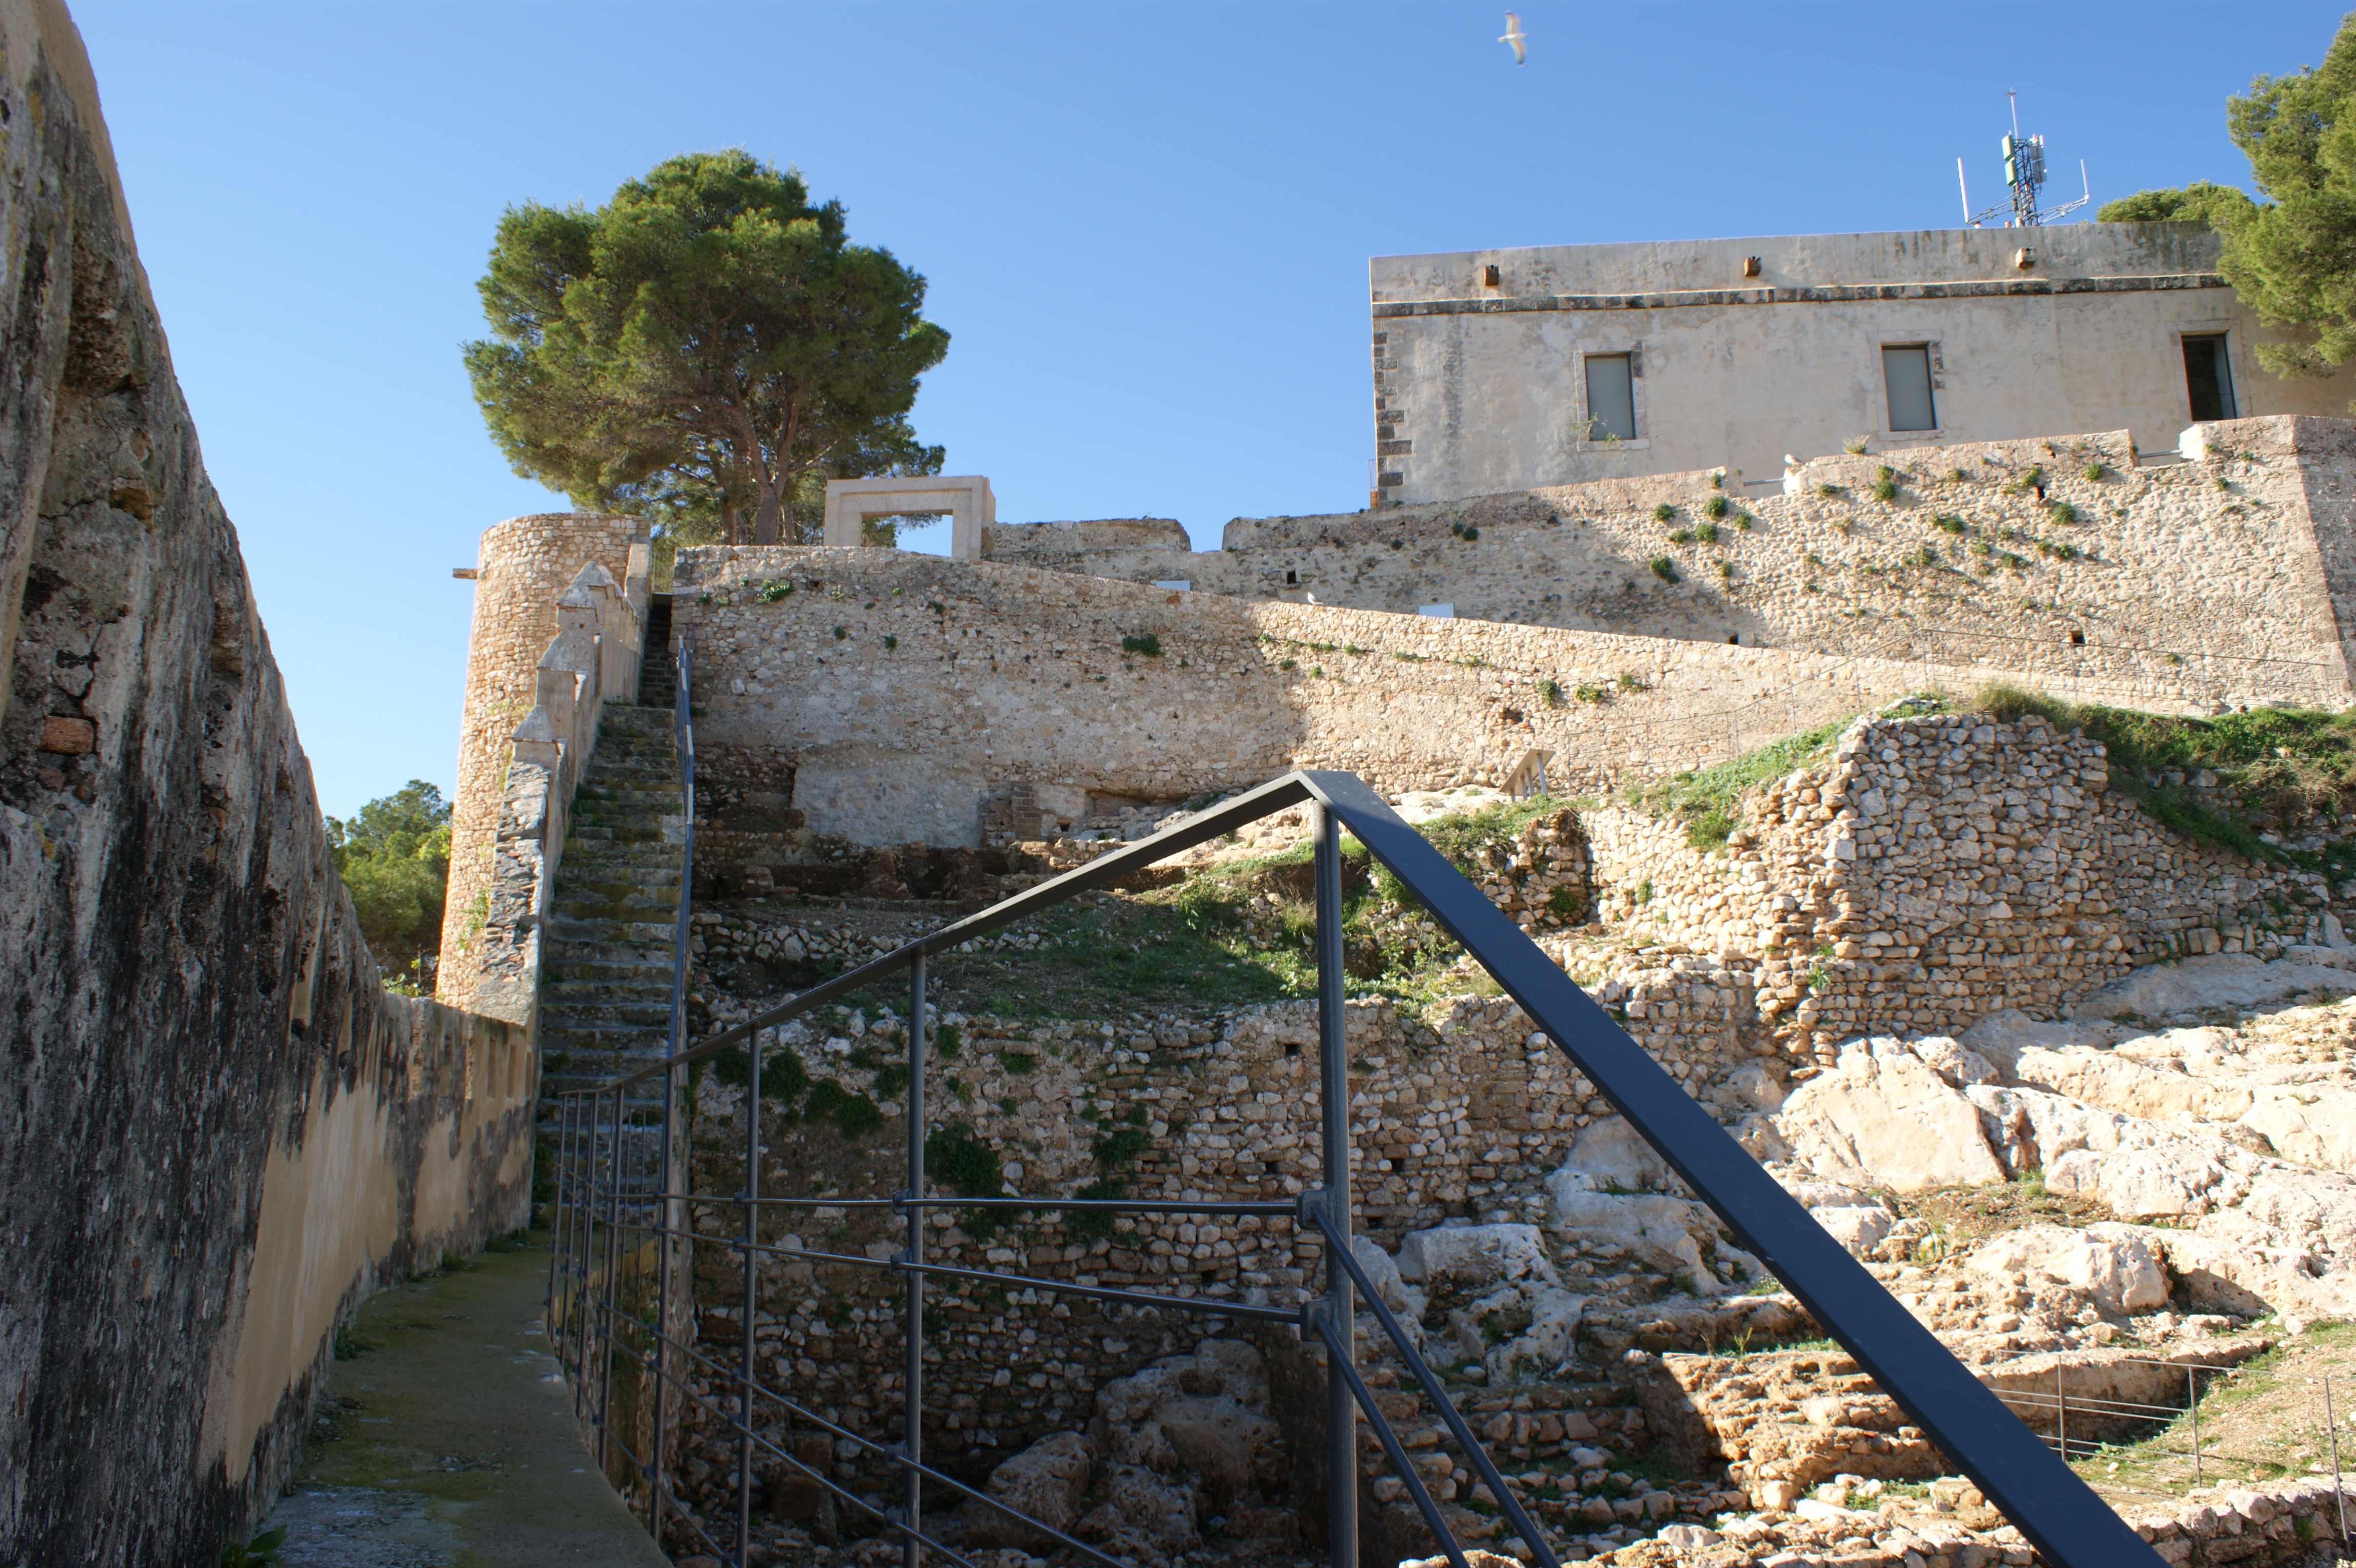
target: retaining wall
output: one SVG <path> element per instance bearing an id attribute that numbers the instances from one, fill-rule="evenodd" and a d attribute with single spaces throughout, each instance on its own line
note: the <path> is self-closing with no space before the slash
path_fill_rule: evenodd
<path id="1" fill-rule="evenodd" d="M 1235 520 L 1219 551 L 1187 554 L 1108 525 L 1077 524 L 1033 541 L 1025 529 L 1007 556 L 1046 568 L 1140 581 L 1186 579 L 1199 591 L 1405 612 L 1444 602 L 1461 618 L 2011 670 L 2104 681 L 2198 702 L 2284 701 L 2339 707 L 2351 697 L 2344 644 L 2356 563 L 2349 523 L 2356 422 L 2282 415 L 2195 426 L 2185 436 L 2195 461 L 2137 455 L 2126 432 L 1820 456 L 1788 470 L 1780 493 L 1746 499 L 1742 474 L 1721 469 L 1610 480 L 1353 514 Z M 1892 470 L 1890 499 L 1875 495 L 1882 468 Z"/>
<path id="2" fill-rule="evenodd" d="M 2048 1016 L 2140 965 L 2211 951 L 2278 956 L 2284 944 L 2323 941 L 2329 889 L 2320 875 L 2195 843 L 2173 833 L 2109 786 L 2109 763 L 2100 744 L 2032 716 L 2013 724 L 1966 714 L 1869 720 L 1851 728 L 1830 757 L 1743 797 L 1734 833 L 1722 850 L 1696 849 L 1682 825 L 1620 809 L 1586 812 L 1601 912 L 1656 940 L 1755 968 L 1757 1011 L 1792 1048 L 1827 1059 L 1836 1042 L 1869 1032 L 1951 1033 L 1999 1008 L 2021 1008 Z"/>
<path id="3" fill-rule="evenodd" d="M 1167 800 L 1259 781 L 1297 766 L 1349 769 L 1387 791 L 1506 782 L 1533 751 L 1549 752 L 1548 783 L 1569 794 L 1707 764 L 1932 684 L 1966 691 L 1989 678 L 1978 669 L 1228 598 L 986 562 L 964 563 L 874 549 L 708 547 L 679 553 L 673 619 L 695 636 L 700 740 L 723 772 L 728 757 L 766 757 L 770 778 L 714 778 L 714 788 L 742 795 L 790 789 L 807 830 L 870 844 L 978 845 L 984 804 L 1021 786 L 1051 786 Z M 2013 678 L 2080 699 L 2182 705 L 2134 685 L 2051 673 Z"/>

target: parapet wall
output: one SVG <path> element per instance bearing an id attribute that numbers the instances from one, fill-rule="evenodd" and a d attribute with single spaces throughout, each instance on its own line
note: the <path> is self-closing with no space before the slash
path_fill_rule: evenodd
<path id="1" fill-rule="evenodd" d="M 318 803 L 230 524 L 209 483 L 132 242 L 80 43 L 61 8 L 0 2 L 0 170 L 10 201 L 0 252 L 7 309 L 0 347 L 0 632 L 11 672 L 0 715 L 0 1200 L 10 1244 L 0 1325 L 0 1563 L 155 1565 L 218 1562 L 225 1540 L 244 1540 L 287 1476 L 340 1316 L 377 1284 L 522 1223 L 529 1197 L 533 1069 L 526 1029 L 385 991 L 333 867 Z"/>
<path id="2" fill-rule="evenodd" d="M 1190 553 L 1115 540 L 1022 557 L 1030 564 L 1137 581 L 1189 580 L 1198 591 L 1406 612 L 1446 603 L 1459 618 L 2019 671 L 2097 680 L 2204 703 L 2344 705 L 2351 698 L 2346 640 L 2356 616 L 2356 548 L 2349 513 L 2356 486 L 2356 422 L 2284 415 L 2200 425 L 2186 435 L 2193 462 L 2138 456 L 2125 432 L 1825 456 L 1793 467 L 1782 493 L 1746 499 L 1741 474 L 1712 469 L 1324 517 L 1240 519 L 1227 525 L 1222 552 Z"/>
<path id="3" fill-rule="evenodd" d="M 963 563 L 881 550 L 711 546 L 679 553 L 674 623 L 695 636 L 700 739 L 712 758 L 764 757 L 769 777 L 713 779 L 714 789 L 791 794 L 809 830 L 870 844 L 977 845 L 984 803 L 1016 787 L 1049 785 L 1169 800 L 1259 781 L 1293 767 L 1346 768 L 1388 791 L 1508 781 L 1534 751 L 1551 754 L 1546 779 L 1558 792 L 1600 791 L 1626 779 L 1704 765 L 1933 684 L 1967 691 L 1991 676 L 1983 669 L 1220 597 L 989 562 Z M 2048 671 L 2014 678 L 2072 698 L 2183 706 L 2173 692 Z"/>

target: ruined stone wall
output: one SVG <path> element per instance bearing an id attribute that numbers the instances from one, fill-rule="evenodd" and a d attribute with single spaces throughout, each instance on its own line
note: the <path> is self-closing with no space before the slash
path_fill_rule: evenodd
<path id="1" fill-rule="evenodd" d="M 385 992 L 332 865 L 317 801 L 232 529 L 207 479 L 131 238 L 80 42 L 60 7 L 0 3 L 0 165 L 8 219 L 0 243 L 8 325 L 0 340 L 0 592 L 9 676 L 0 716 L 0 1204 L 11 1233 L 0 1316 L 0 1562 L 172 1567 L 217 1561 L 225 1539 L 242 1539 L 285 1477 L 340 1316 L 377 1283 L 521 1223 L 529 1193 L 531 1066 L 526 1030 Z"/>
<path id="2" fill-rule="evenodd" d="M 2356 424 L 2339 419 L 2282 416 L 2197 426 L 2188 434 L 2199 461 L 2139 458 L 2125 432 L 1815 458 L 1791 471 L 1783 492 L 1747 499 L 1740 474 L 1713 470 L 1590 483 L 1350 515 L 1237 520 L 1226 527 L 1223 552 L 1191 554 L 1119 542 L 1023 558 L 1038 566 L 1139 581 L 1189 579 L 1196 590 L 1405 612 L 1444 602 L 1461 618 L 1850 654 L 2098 679 L 2188 701 L 2343 705 L 2351 696 L 2343 644 L 2356 578 L 2349 511 L 2356 484 Z M 1892 494 L 1876 496 L 1886 467 Z"/>
<path id="3" fill-rule="evenodd" d="M 978 844 L 984 802 L 1026 783 L 1169 800 L 1261 780 L 1297 766 L 1348 768 L 1387 791 L 1506 781 L 1532 751 L 1549 751 L 1548 784 L 1569 794 L 1713 762 L 1931 684 L 1968 691 L 1989 678 L 1987 670 L 1226 598 L 991 563 L 963 563 L 873 549 L 713 548 L 681 550 L 675 571 L 674 623 L 696 637 L 698 736 L 716 758 L 762 755 L 791 768 L 792 802 L 809 831 L 870 843 Z M 2172 703 L 2127 684 L 2046 673 L 2019 680 L 2076 699 Z M 784 779 L 731 779 L 715 773 L 718 787 L 745 794 L 779 791 Z"/>
<path id="4" fill-rule="evenodd" d="M 1304 1002 L 1188 1016 L 1040 1023 L 948 1014 L 926 1090 L 936 1127 L 963 1129 L 978 1141 L 1012 1192 L 1067 1195 L 1101 1182 L 1140 1199 L 1290 1199 L 1319 1178 L 1314 1005 Z M 1357 1230 L 1395 1250 L 1402 1233 L 1459 1215 L 1526 1221 L 1537 1179 L 1559 1165 L 1577 1132 L 1610 1107 L 1509 1001 L 1455 1001 L 1422 1022 L 1384 1003 L 1348 1007 Z M 1101 1384 L 1224 1327 L 1215 1320 L 1001 1294 L 938 1280 L 928 1297 L 928 1339 L 942 1358 L 927 1375 L 928 1450 L 958 1473 L 982 1471 L 1050 1430 L 1084 1424 Z M 1322 1287 L 1318 1247 L 1288 1220 L 1172 1216 L 1124 1220 L 1103 1234 L 1047 1213 L 979 1237 L 938 1212 L 926 1248 L 935 1261 L 1086 1283 L 1288 1305 Z M 805 1402 L 857 1431 L 883 1434 L 896 1421 L 900 1283 L 890 1272 L 772 1257 L 764 1262 L 759 1361 Z M 886 1196 L 905 1184 L 901 1020 L 838 1011 L 815 1028 L 788 1027 L 781 1041 L 812 1079 L 830 1079 L 882 1107 L 874 1130 L 852 1140 L 830 1120 L 768 1112 L 764 1193 L 851 1197 Z M 694 1122 L 695 1192 L 730 1192 L 741 1168 L 743 1092 L 705 1073 Z M 767 1238 L 841 1253 L 888 1256 L 901 1223 L 888 1212 L 818 1208 L 775 1219 Z M 705 1249 L 696 1288 L 701 1351 L 734 1366 L 742 1273 L 719 1249 Z M 733 1483 L 734 1445 L 724 1430 L 691 1413 L 686 1484 L 716 1498 Z M 937 1191 L 959 1190 L 937 1145 L 932 1177 Z M 691 1385 L 709 1402 L 726 1408 L 720 1387 Z"/>
<path id="5" fill-rule="evenodd" d="M 2322 941 L 2329 889 L 2319 875 L 2185 841 L 2108 786 L 2110 765 L 2100 744 L 2030 715 L 2014 724 L 1967 714 L 1869 720 L 1848 730 L 1831 757 L 1745 796 L 1723 850 L 1694 848 L 1682 825 L 1620 809 L 1587 812 L 1601 909 L 1653 939 L 1755 966 L 1758 1012 L 1795 1052 L 1826 1058 L 1836 1042 L 1872 1030 L 1952 1034 L 1989 1012 L 2010 1007 L 2049 1015 L 2142 964 L 2211 951 L 2278 955 L 2284 944 Z"/>
<path id="6" fill-rule="evenodd" d="M 599 565 L 618 584 L 630 578 L 632 544 L 645 542 L 647 526 L 641 518 L 554 512 L 513 518 L 485 531 L 480 547 L 453 808 L 451 859 L 435 991 L 438 997 L 455 1005 L 471 1005 L 485 977 L 482 937 L 497 877 L 496 844 L 515 731 L 536 705 L 540 664 L 559 630 L 559 600 L 584 565 Z"/>

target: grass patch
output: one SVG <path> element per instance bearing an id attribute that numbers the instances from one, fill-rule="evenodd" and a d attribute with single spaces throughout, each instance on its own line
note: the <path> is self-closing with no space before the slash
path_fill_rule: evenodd
<path id="1" fill-rule="evenodd" d="M 1994 718 L 2011 722 L 2034 714 L 2062 728 L 2079 728 L 2110 753 L 2110 784 L 2137 801 L 2147 811 L 2189 839 L 2234 850 L 2250 858 L 2320 868 L 2346 850 L 2301 854 L 2266 843 L 2256 835 L 2265 822 L 2300 819 L 2319 810 L 2341 815 L 2356 805 L 2356 714 L 2284 707 L 2193 718 L 2063 702 L 2008 686 L 1993 685 L 1980 692 L 1972 705 Z M 2190 783 L 2203 769 L 2215 775 L 2217 789 L 2199 791 Z"/>

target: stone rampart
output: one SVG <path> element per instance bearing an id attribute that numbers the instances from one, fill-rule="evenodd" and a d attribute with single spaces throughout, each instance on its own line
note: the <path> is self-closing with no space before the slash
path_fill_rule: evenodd
<path id="1" fill-rule="evenodd" d="M 2013 1007 L 2049 1016 L 2144 964 L 2221 950 L 2277 957 L 2285 945 L 2324 941 L 2329 888 L 2320 875 L 2192 843 L 2169 831 L 2113 789 L 2102 745 L 2031 715 L 2014 723 L 1946 714 L 1866 721 L 1849 729 L 1831 756 L 1745 796 L 1724 849 L 1696 848 L 1682 824 L 1617 808 L 1586 812 L 1600 909 L 1653 940 L 1753 968 L 1758 1014 L 1795 1054 L 1829 1060 L 1836 1043 L 1869 1032 L 1955 1033 L 1990 1012 Z"/>
<path id="2" fill-rule="evenodd" d="M 0 1103 L 0 1198 L 11 1244 L 0 1321 L 0 1562 L 169 1567 L 218 1561 L 225 1540 L 245 1538 L 286 1477 L 343 1315 L 374 1286 L 522 1223 L 529 1197 L 533 1067 L 525 1029 L 385 991 L 335 871 L 311 779 L 231 527 L 209 485 L 132 242 L 84 55 L 62 8 L 0 2 L 0 161 L 10 204 L 0 254 L 8 307 L 0 338 L 0 602 L 10 676 L 0 717 L 0 1048 L 10 1090 Z"/>
<path id="3" fill-rule="evenodd" d="M 1294 767 L 1344 768 L 1388 791 L 1505 783 L 1535 751 L 1548 753 L 1547 783 L 1569 794 L 1707 764 L 1929 685 L 1965 691 L 1989 679 L 1989 670 L 1222 597 L 993 563 L 961 563 L 868 548 L 707 547 L 679 553 L 673 618 L 697 639 L 699 736 L 717 756 L 766 756 L 769 768 L 791 767 L 792 802 L 810 831 L 869 843 L 977 844 L 984 803 L 1016 786 L 1055 786 L 1171 800 L 1258 781 Z M 2167 691 L 2056 672 L 2011 678 L 2077 699 L 2179 706 Z M 787 779 L 717 780 L 715 788 L 778 792 Z"/>
<path id="4" fill-rule="evenodd" d="M 452 846 L 435 995 L 455 1005 L 476 1005 L 477 987 L 488 979 L 504 991 L 510 977 L 483 955 L 501 943 L 490 925 L 495 890 L 502 884 L 500 841 L 517 732 L 539 706 L 586 707 L 592 718 L 586 739 L 593 743 L 595 703 L 558 696 L 554 666 L 544 667 L 561 633 L 573 638 L 559 657 L 577 682 L 592 660 L 577 636 L 584 629 L 608 645 L 598 656 L 601 693 L 634 702 L 636 663 L 648 589 L 647 525 L 641 518 L 555 512 L 513 518 L 485 531 L 480 547 L 453 809 Z M 601 596 L 567 613 L 562 602 L 573 592 L 601 593 Z M 590 565 L 599 570 L 586 584 L 580 579 Z"/>
<path id="5" fill-rule="evenodd" d="M 1193 553 L 1114 538 L 1021 555 L 1027 564 L 1137 581 L 1189 580 L 1198 591 L 1406 612 L 1447 603 L 1458 618 L 2012 670 L 2097 680 L 2195 701 L 2344 705 L 2351 696 L 2345 650 L 2356 558 L 2350 525 L 2356 423 L 2283 415 L 2197 426 L 2186 435 L 2194 461 L 2137 456 L 2125 432 L 1835 456 L 1796 465 L 1781 493 L 1746 499 L 1740 475 L 1719 469 L 1614 480 L 1355 514 L 1235 520 L 1219 552 Z"/>

